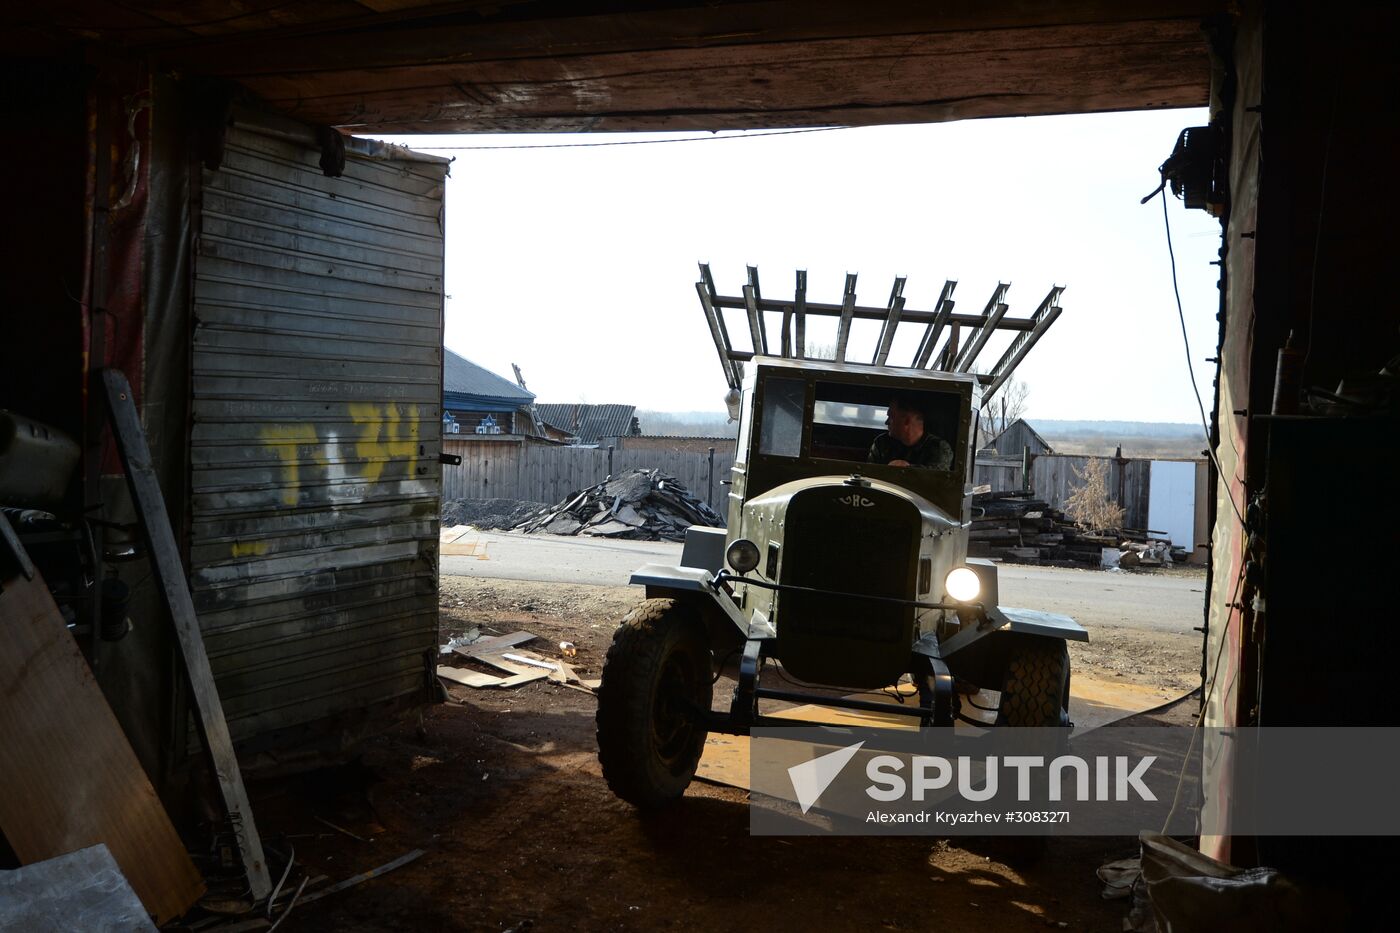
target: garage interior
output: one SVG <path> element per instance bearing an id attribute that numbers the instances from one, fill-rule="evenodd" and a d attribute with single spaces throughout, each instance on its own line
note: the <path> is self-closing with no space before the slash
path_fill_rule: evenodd
<path id="1" fill-rule="evenodd" d="M 1217 462 L 1202 666 L 1204 725 L 1395 725 L 1393 582 L 1373 557 L 1397 541 L 1395 470 L 1400 314 L 1383 299 L 1398 202 L 1390 171 L 1400 153 L 1394 9 L 1257 2 L 1059 3 L 534 2 L 73 0 L 6 11 L 4 83 L 12 111 L 5 161 L 12 228 L 6 249 L 11 357 L 0 371 L 0 408 L 71 438 L 33 441 L 50 482 L 17 482 L 35 497 L 0 505 L 51 510 L 63 527 L 30 527 L 38 563 L 97 687 L 45 729 L 93 723 L 81 710 L 111 708 L 148 788 L 79 775 L 95 792 L 153 794 L 182 838 L 237 852 L 252 826 L 217 827 L 247 793 L 208 750 L 220 731 L 207 714 L 212 696 L 244 777 L 290 781 L 438 702 L 437 514 L 440 474 L 443 180 L 447 161 L 356 138 L 373 134 L 707 130 L 858 125 L 1209 106 L 1211 158 L 1197 162 L 1188 192 L 1221 219 L 1219 336 L 1209 439 Z M 1334 881 L 1344 865 L 1387 856 L 1366 840 L 1202 837 L 1199 850 L 1222 861 Z M 65 820 L 15 754 L 3 770 L 8 869 L 103 840 L 79 819 L 59 841 L 9 833 L 26 809 Z M 146 889 L 113 851 L 159 923 L 183 917 L 205 887 L 191 865 L 153 869 Z M 1238 772 L 1226 747 L 1207 750 L 1202 785 L 1218 826 L 1261 776 Z M 7 553 L 3 565 L 5 619 L 43 615 L 32 574 Z M 312 230 L 297 218 L 335 199 L 344 226 Z M 158 485 L 165 522 L 154 523 L 136 474 Z M 18 679 L 27 668 L 16 639 L 0 677 Z M 416 908 L 391 890 L 382 893 L 403 923 Z M 277 878 L 244 861 L 255 895 Z M 188 578 L 186 602 L 169 597 L 171 572 Z M 140 430 L 118 431 L 124 404 L 134 405 Z M 60 698 L 10 716 L 49 716 Z M 109 371 L 125 374 L 128 393 L 110 389 Z M 295 419 L 306 433 L 269 435 Z M 1338 544 L 1373 540 L 1364 556 Z M 459 928 L 435 913 L 428 927 Z"/>

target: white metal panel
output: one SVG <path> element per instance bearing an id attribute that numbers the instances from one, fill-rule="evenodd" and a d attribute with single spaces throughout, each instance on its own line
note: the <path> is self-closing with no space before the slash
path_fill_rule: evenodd
<path id="1" fill-rule="evenodd" d="M 1194 461 L 1151 461 L 1150 488 L 1148 514 L 1148 529 L 1165 532 L 1174 546 L 1185 548 L 1189 553 L 1194 549 L 1196 466 Z"/>

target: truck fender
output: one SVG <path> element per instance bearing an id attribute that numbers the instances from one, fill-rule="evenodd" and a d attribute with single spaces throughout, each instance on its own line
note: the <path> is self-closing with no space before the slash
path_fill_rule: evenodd
<path id="1" fill-rule="evenodd" d="M 633 573 L 629 583 L 645 587 L 647 598 L 673 598 L 685 600 L 699 608 L 715 648 L 729 648 L 749 638 L 751 626 L 743 613 L 726 592 L 718 591 L 712 586 L 713 573 L 700 568 L 655 564 L 647 564 Z M 752 633 L 758 637 L 771 637 L 773 632 L 770 630 Z"/>
<path id="2" fill-rule="evenodd" d="M 966 566 L 977 574 L 980 583 L 978 598 L 983 607 L 983 618 L 978 625 L 966 627 L 943 645 L 943 653 L 945 657 L 968 644 L 993 633 L 1006 632 L 1088 642 L 1088 632 L 1069 616 L 1057 613 L 1003 606 L 999 605 L 999 587 L 996 564 L 986 559 L 972 558 L 965 561 Z"/>
<path id="3" fill-rule="evenodd" d="M 983 619 L 979 623 L 967 626 L 940 645 L 940 654 L 952 673 L 957 677 L 991 689 L 1000 689 L 999 684 L 1010 661 L 1027 641 L 1088 641 L 1088 633 L 1071 618 L 1060 614 L 1007 607 L 994 606 L 985 608 Z"/>

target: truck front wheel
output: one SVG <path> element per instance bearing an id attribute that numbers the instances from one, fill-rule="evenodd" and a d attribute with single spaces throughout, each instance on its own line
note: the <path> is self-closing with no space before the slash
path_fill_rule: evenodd
<path id="1" fill-rule="evenodd" d="M 711 657 L 705 628 L 695 611 L 675 599 L 648 599 L 624 618 L 615 635 L 604 664 L 596 717 L 599 757 L 605 779 L 616 796 L 640 808 L 656 808 L 679 798 L 692 780 L 702 752 L 707 733 L 702 717 L 709 712 L 712 694 Z"/>
<path id="2" fill-rule="evenodd" d="M 1023 642 L 1013 649 L 1003 683 L 997 724 L 1017 727 L 1063 726 L 1068 724 L 1068 705 L 1070 670 L 1067 646 L 1062 640 L 1036 640 Z"/>

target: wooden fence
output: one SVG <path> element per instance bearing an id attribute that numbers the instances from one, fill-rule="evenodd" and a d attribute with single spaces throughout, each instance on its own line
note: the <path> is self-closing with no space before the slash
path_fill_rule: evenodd
<path id="1" fill-rule="evenodd" d="M 603 481 L 608 475 L 636 469 L 659 469 L 681 481 L 695 497 L 706 500 L 722 517 L 727 515 L 727 481 L 735 458 L 732 443 L 720 442 L 712 457 L 705 451 L 649 450 L 609 450 L 605 448 L 557 447 L 523 443 L 517 436 L 464 440 L 444 436 L 443 452 L 462 456 L 462 465 L 443 467 L 442 498 L 505 498 L 554 503 L 575 492 Z M 1080 483 L 1077 474 L 1092 458 L 1106 461 L 1110 470 L 1107 480 L 1110 498 L 1125 508 L 1125 527 L 1148 529 L 1151 461 L 1048 454 L 1033 457 L 1030 485 L 1036 496 L 1061 510 Z M 1021 457 L 979 458 L 975 468 L 976 484 L 990 484 L 994 490 L 1021 489 Z"/>
<path id="2" fill-rule="evenodd" d="M 1124 524 L 1126 528 L 1146 530 L 1148 521 L 1151 461 L 1138 459 L 1120 460 L 1116 458 L 1050 454 L 1040 454 L 1032 458 L 1030 486 L 1036 497 L 1045 501 L 1053 508 L 1063 509 L 1074 491 L 1082 484 L 1076 471 L 1083 471 L 1090 460 L 1102 460 L 1108 464 L 1107 483 L 1109 498 L 1125 510 Z M 994 491 L 1022 488 L 1022 457 L 979 457 L 975 466 L 975 484 L 991 486 Z"/>
<path id="3" fill-rule="evenodd" d="M 658 469 L 680 481 L 697 498 L 707 501 L 722 517 L 726 515 L 728 486 L 721 483 L 730 479 L 730 471 L 735 458 L 732 442 L 723 442 L 713 453 L 665 450 L 609 450 L 605 448 L 557 447 L 523 443 L 514 439 L 464 440 L 443 438 L 443 452 L 462 456 L 462 465 L 443 465 L 442 500 L 465 498 L 505 498 L 554 503 L 575 492 L 602 481 L 609 475 L 637 469 Z"/>

